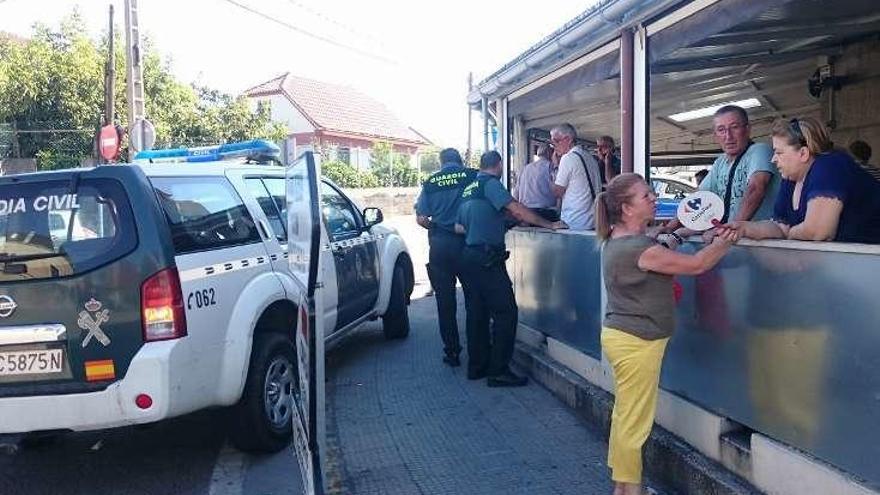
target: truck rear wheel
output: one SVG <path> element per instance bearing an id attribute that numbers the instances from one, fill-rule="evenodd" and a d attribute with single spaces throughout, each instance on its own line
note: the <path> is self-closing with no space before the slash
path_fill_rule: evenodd
<path id="1" fill-rule="evenodd" d="M 239 403 L 231 410 L 230 433 L 230 440 L 235 447 L 242 451 L 271 453 L 280 451 L 289 444 L 292 436 L 293 395 L 298 383 L 298 373 L 293 344 L 282 335 L 271 333 L 255 336 L 245 389 Z"/>
<path id="2" fill-rule="evenodd" d="M 402 262 L 398 261 L 395 266 L 393 274 L 391 291 L 388 308 L 383 317 L 383 331 L 386 339 L 401 339 L 407 337 L 410 331 L 410 326 L 406 293 L 406 274 Z"/>

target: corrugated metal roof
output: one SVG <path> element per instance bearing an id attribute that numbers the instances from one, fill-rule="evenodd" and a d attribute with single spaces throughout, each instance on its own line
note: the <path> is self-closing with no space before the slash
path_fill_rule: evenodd
<path id="1" fill-rule="evenodd" d="M 592 15 L 603 10 L 610 5 L 620 0 L 599 0 L 589 8 L 574 18 L 567 22 L 561 27 L 552 33 L 546 36 L 515 58 L 501 67 L 489 76 L 480 81 L 480 85 L 499 75 L 508 69 L 514 66 L 542 48 L 549 43 L 557 39 L 563 34 L 570 30 Z"/>
<path id="2" fill-rule="evenodd" d="M 472 105 L 478 105 L 481 97 L 492 99 L 507 94 L 516 89 L 547 74 L 581 56 L 618 37 L 620 29 L 653 17 L 672 6 L 687 0 L 601 0 L 527 50 L 483 80 L 468 94 L 468 102 Z"/>
<path id="3" fill-rule="evenodd" d="M 652 151 L 701 149 L 713 144 L 712 115 L 679 123 L 670 119 L 672 114 L 750 98 L 757 98 L 762 106 L 749 110 L 753 136 L 759 139 L 766 138 L 773 120 L 784 117 L 818 115 L 822 107 L 822 100 L 809 95 L 806 83 L 826 56 L 839 59 L 846 52 L 851 60 L 858 45 L 875 46 L 880 32 L 880 12 L 876 3 L 863 0 L 841 0 L 777 1 L 771 6 L 765 3 L 750 5 L 758 13 L 742 12 L 740 7 L 751 0 L 725 0 L 663 33 L 664 40 L 653 39 L 652 46 L 656 57 L 651 60 L 650 138 Z M 589 139 L 620 129 L 619 81 L 615 77 L 583 84 L 571 84 L 555 91 L 546 90 L 550 83 L 512 101 L 509 108 L 530 128 L 546 128 L 560 122 L 569 122 L 577 128 L 579 134 Z M 878 70 L 870 63 L 855 69 L 852 64 L 837 62 L 834 74 L 851 77 L 853 81 L 876 77 Z M 551 92 L 548 98 L 529 100 L 530 95 Z M 517 100 L 529 103 L 515 108 Z M 696 34 L 702 29 L 709 29 L 708 34 Z M 709 26 L 713 22 L 733 24 Z"/>

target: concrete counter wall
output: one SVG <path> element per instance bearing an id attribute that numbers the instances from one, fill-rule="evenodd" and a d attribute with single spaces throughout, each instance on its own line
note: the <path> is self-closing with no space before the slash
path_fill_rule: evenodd
<path id="1" fill-rule="evenodd" d="M 875 428 L 880 412 L 880 297 L 876 282 L 880 274 L 880 249 L 876 246 L 781 241 L 761 242 L 744 241 L 736 245 L 716 269 L 698 277 L 677 277 L 685 292 L 677 307 L 677 329 L 667 351 L 660 384 L 672 401 L 684 402 L 808 453 L 862 479 L 873 489 L 880 489 L 880 431 Z M 515 229 L 507 235 L 512 256 L 509 265 L 520 309 L 520 323 L 544 333 L 547 338 L 601 362 L 599 342 L 603 300 L 598 243 L 594 233 L 552 232 L 536 229 Z M 692 252 L 703 245 L 699 243 L 689 243 L 681 249 Z"/>

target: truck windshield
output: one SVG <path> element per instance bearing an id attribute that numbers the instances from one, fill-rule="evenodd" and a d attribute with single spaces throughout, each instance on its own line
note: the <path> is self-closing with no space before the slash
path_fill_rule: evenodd
<path id="1" fill-rule="evenodd" d="M 106 179 L 84 179 L 72 189 L 70 181 L 61 180 L 27 183 L 0 184 L 0 282 L 64 277 L 90 270 L 118 258 L 134 248 L 136 241 L 131 211 L 124 190 L 117 182 Z"/>

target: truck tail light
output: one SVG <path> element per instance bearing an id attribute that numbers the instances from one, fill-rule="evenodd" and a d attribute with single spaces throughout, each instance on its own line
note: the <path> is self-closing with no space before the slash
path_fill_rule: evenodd
<path id="1" fill-rule="evenodd" d="M 145 342 L 175 339 L 187 336 L 186 321 L 183 305 L 183 298 L 177 268 L 167 268 L 153 275 L 144 281 L 141 287 L 141 301 L 143 336 Z"/>

